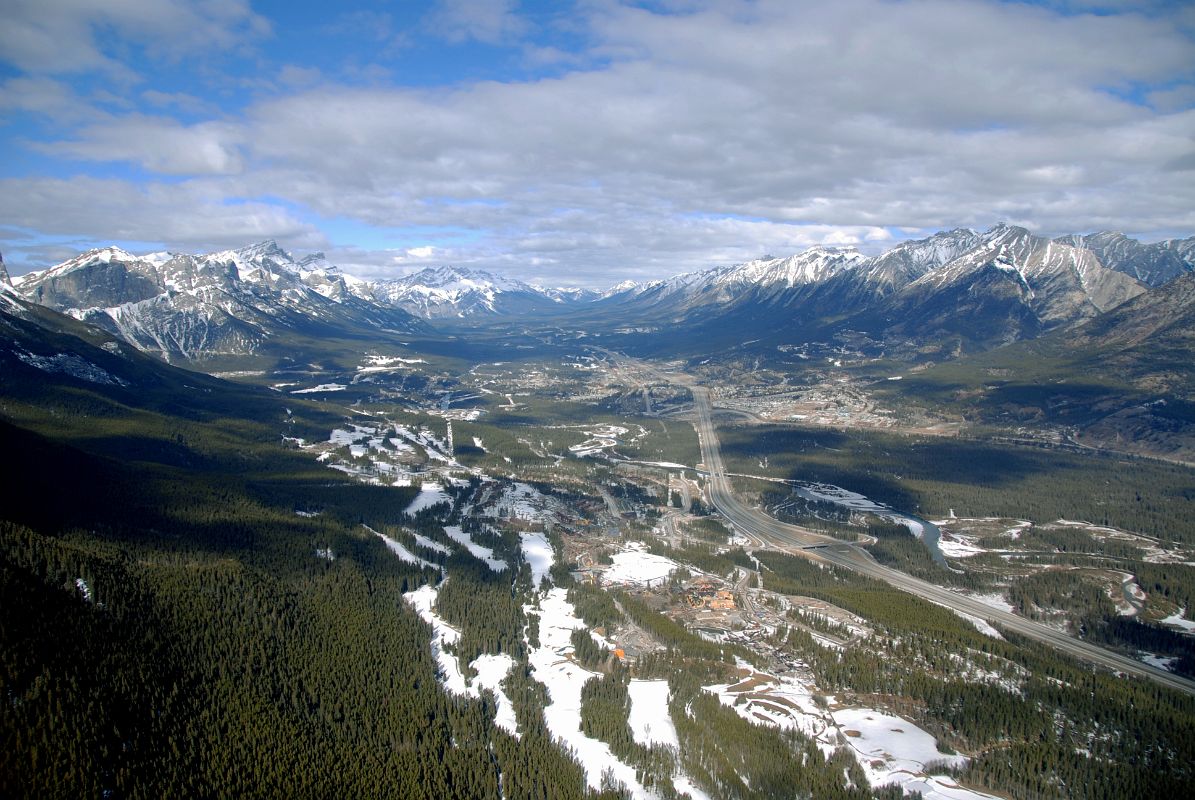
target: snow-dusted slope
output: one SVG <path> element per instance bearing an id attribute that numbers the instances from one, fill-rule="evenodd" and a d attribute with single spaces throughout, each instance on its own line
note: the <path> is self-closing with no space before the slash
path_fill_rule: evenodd
<path id="1" fill-rule="evenodd" d="M 319 254 L 297 261 L 271 240 L 240 249 L 201 255 L 157 253 L 139 257 L 115 247 L 92 250 L 49 269 L 22 277 L 18 289 L 26 298 L 112 331 L 144 350 L 158 353 L 168 359 L 203 360 L 214 356 L 252 354 L 271 337 L 292 331 L 345 329 L 355 327 L 414 328 L 413 321 L 406 313 L 376 304 L 352 291 L 361 282 L 342 274 Z"/>
<path id="2" fill-rule="evenodd" d="M 985 233 L 979 246 L 920 277 L 888 299 L 877 311 L 887 322 L 884 332 L 886 340 L 904 339 L 963 349 L 983 349 L 1038 335 L 1044 332 L 1095 317 L 1146 291 L 1143 285 L 1127 275 L 1105 268 L 1093 252 L 1031 234 L 1023 228 L 1000 225 Z"/>
<path id="3" fill-rule="evenodd" d="M 1118 232 L 1101 231 L 1089 234 L 1075 234 L 1061 237 L 1055 241 L 1092 251 L 1105 267 L 1127 274 L 1150 286 L 1159 286 L 1179 276 L 1195 270 L 1195 237 L 1169 240 L 1150 244 L 1143 243 Z"/>

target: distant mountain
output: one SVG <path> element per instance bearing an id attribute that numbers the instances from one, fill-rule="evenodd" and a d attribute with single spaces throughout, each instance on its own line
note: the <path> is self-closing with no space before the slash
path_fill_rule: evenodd
<path id="1" fill-rule="evenodd" d="M 360 294 L 426 319 L 462 318 L 525 314 L 555 310 L 564 305 L 589 301 L 597 297 L 596 293 L 582 289 L 552 289 L 529 284 L 519 280 L 482 271 L 448 266 L 423 269 L 416 273 L 399 278 L 376 282 L 357 289 Z"/>
<path id="2" fill-rule="evenodd" d="M 359 280 L 342 274 L 317 254 L 297 261 L 271 240 L 244 248 L 203 255 L 161 253 L 137 256 L 115 247 L 93 250 L 49 269 L 24 276 L 16 286 L 23 297 L 115 333 L 144 351 L 157 353 L 167 360 L 201 361 L 223 356 L 239 356 L 257 353 L 266 342 L 297 334 L 310 336 L 343 335 L 380 329 L 403 332 L 418 330 L 422 324 L 403 311 L 382 305 L 361 296 Z"/>
<path id="3" fill-rule="evenodd" d="M 1090 234 L 1076 234 L 1060 237 L 1056 241 L 1089 250 L 1094 253 L 1105 267 L 1130 275 L 1145 284 L 1155 287 L 1195 270 L 1195 237 L 1168 240 L 1150 244 L 1144 244 L 1121 233 L 1104 231 Z"/>
<path id="4" fill-rule="evenodd" d="M 1094 252 L 1037 236 L 1020 227 L 998 226 L 985 233 L 971 250 L 924 274 L 884 300 L 877 310 L 886 323 L 882 329 L 885 340 L 903 339 L 959 350 L 981 350 L 1040 335 L 1044 332 L 1090 319 L 1146 291 L 1142 284 L 1125 274 L 1103 267 Z"/>
<path id="5" fill-rule="evenodd" d="M 595 303 L 623 326 L 654 320 L 705 332 L 712 338 L 726 332 L 728 340 L 759 340 L 762 347 L 808 339 L 831 339 L 845 331 L 865 332 L 878 348 L 891 350 L 893 344 L 908 356 L 929 350 L 945 356 L 951 351 L 986 349 L 1088 319 L 1146 290 L 1131 276 L 1104 267 L 1092 251 L 1035 236 L 1022 228 L 999 225 L 983 233 L 960 228 L 902 244 L 871 258 L 851 248 L 818 247 L 784 259 L 769 258 L 643 284 L 622 284 Z"/>

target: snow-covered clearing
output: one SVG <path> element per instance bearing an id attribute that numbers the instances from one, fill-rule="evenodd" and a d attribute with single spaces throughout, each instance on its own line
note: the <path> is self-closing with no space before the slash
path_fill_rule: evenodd
<path id="1" fill-rule="evenodd" d="M 335 429 L 332 431 L 328 441 L 332 444 L 337 446 L 350 445 L 357 443 L 374 435 L 377 433 L 377 428 L 368 426 L 352 425 L 353 430 L 339 429 Z"/>
<path id="2" fill-rule="evenodd" d="M 504 571 L 508 566 L 505 561 L 495 558 L 491 548 L 475 543 L 469 534 L 464 532 L 460 526 L 445 526 L 444 531 L 452 540 L 463 546 L 475 557 L 485 562 L 493 571 Z"/>
<path id="3" fill-rule="evenodd" d="M 441 553 L 448 556 L 452 552 L 448 547 L 427 537 L 417 533 L 412 533 L 412 535 L 418 545 Z"/>
<path id="4" fill-rule="evenodd" d="M 474 436 L 472 438 L 474 446 L 483 451 L 489 453 L 488 449 L 484 447 L 483 440 L 479 437 Z"/>
<path id="5" fill-rule="evenodd" d="M 651 461 L 629 460 L 621 463 L 627 463 L 648 466 L 652 466 L 670 469 L 685 470 L 692 470 L 693 468 L 686 465 L 673 462 Z"/>
<path id="6" fill-rule="evenodd" d="M 403 594 L 404 598 L 433 629 L 430 647 L 438 666 L 439 678 L 444 688 L 452 694 L 479 697 L 482 688 L 494 692 L 497 708 L 495 722 L 498 726 L 517 736 L 517 724 L 513 704 L 500 685 L 515 662 L 508 654 L 483 654 L 473 661 L 471 666 L 478 674 L 467 684 L 461 670 L 458 658 L 444 649 L 446 645 L 456 644 L 461 634 L 433 611 L 439 589 L 425 585 L 414 591 Z"/>
<path id="7" fill-rule="evenodd" d="M 385 544 L 387 548 L 405 562 L 434 569 L 441 569 L 438 565 L 432 563 L 414 554 L 399 542 L 388 536 L 365 525 L 365 529 L 381 538 Z"/>
<path id="8" fill-rule="evenodd" d="M 495 503 L 494 512 L 497 516 L 534 522 L 543 521 L 547 518 L 548 514 L 549 499 L 533 487 L 525 483 L 519 482 L 507 487 Z"/>
<path id="9" fill-rule="evenodd" d="M 329 561 L 334 561 L 336 557 L 333 549 L 329 547 L 330 548 L 317 548 L 315 551 L 315 557 Z"/>
<path id="10" fill-rule="evenodd" d="M 647 552 L 646 545 L 641 542 L 630 542 L 623 551 L 612 555 L 613 564 L 603 573 L 603 582 L 608 583 L 647 585 L 664 582 L 680 565 L 670 559 Z"/>
<path id="11" fill-rule="evenodd" d="M 595 674 L 582 668 L 569 657 L 575 652 L 570 639 L 573 629 L 586 629 L 584 622 L 576 617 L 564 588 L 554 588 L 541 597 L 538 610 L 529 606 L 524 609 L 529 614 L 538 614 L 540 646 L 529 653 L 529 661 L 534 679 L 546 686 L 550 701 L 544 710 L 545 724 L 552 737 L 573 751 L 585 771 L 587 785 L 594 790 L 601 788 L 603 774 L 609 773 L 630 790 L 634 797 L 647 799 L 652 797 L 636 777 L 636 770 L 616 757 L 605 743 L 587 736 L 580 729 L 581 690 L 585 682 Z"/>
<path id="12" fill-rule="evenodd" d="M 962 540 L 956 536 L 947 533 L 943 533 L 938 542 L 939 549 L 944 556 L 955 558 L 966 558 L 981 554 L 988 551 Z"/>
<path id="13" fill-rule="evenodd" d="M 405 365 L 422 364 L 427 362 L 422 358 L 410 359 L 397 356 L 385 356 L 372 354 L 366 356 L 366 363 L 358 366 L 357 371 L 362 374 L 395 371 L 400 369 Z"/>
<path id="14" fill-rule="evenodd" d="M 602 425 L 583 432 L 590 438 L 583 442 L 569 447 L 570 452 L 577 457 L 584 457 L 594 455 L 605 449 L 618 445 L 618 439 L 630 431 L 620 426 L 610 425 Z"/>
<path id="15" fill-rule="evenodd" d="M 692 800 L 712 800 L 709 796 L 693 783 L 691 779 L 686 776 L 678 776 L 673 778 L 673 785 L 676 790 L 683 795 L 687 795 Z"/>
<path id="16" fill-rule="evenodd" d="M 956 612 L 960 616 L 973 624 L 979 632 L 991 637 L 1003 640 L 1003 636 L 990 624 L 986 621 L 978 617 L 960 612 Z"/>
<path id="17" fill-rule="evenodd" d="M 1144 651 L 1139 651 L 1138 657 L 1143 662 L 1157 668 L 1169 671 L 1178 660 L 1178 657 L 1165 657 Z"/>
<path id="18" fill-rule="evenodd" d="M 946 755 L 938 751 L 934 737 L 903 718 L 868 709 L 845 709 L 831 712 L 832 718 L 843 734 L 872 786 L 899 785 L 907 791 L 920 791 L 927 800 L 977 800 L 991 796 L 965 789 L 948 776 L 925 776 L 924 766 L 931 762 L 960 766 L 967 764 L 967 757 Z"/>
<path id="19" fill-rule="evenodd" d="M 1012 613 L 1015 613 L 1015 607 L 1009 603 L 1002 593 L 989 593 L 985 594 L 975 593 L 963 593 L 972 598 L 991 607 Z"/>
<path id="20" fill-rule="evenodd" d="M 731 707 L 743 718 L 756 724 L 796 730 L 815 739 L 823 752 L 829 754 L 835 749 L 837 736 L 827 715 L 814 701 L 811 687 L 792 677 L 780 677 L 756 671 L 740 661 L 741 680 L 735 683 L 706 686 L 704 690 L 715 694 L 723 704 Z"/>
<path id="21" fill-rule="evenodd" d="M 437 483 L 426 482 L 422 484 L 420 492 L 405 510 L 406 514 L 413 515 L 424 509 L 429 508 L 439 503 L 446 503 L 451 506 L 451 498 L 446 494 L 441 486 Z"/>
<path id="22" fill-rule="evenodd" d="M 678 737 L 668 709 L 669 689 L 667 680 L 635 680 L 630 681 L 628 688 L 631 704 L 629 722 L 635 742 L 645 745 L 659 744 L 668 746 L 679 747 Z"/>
<path id="23" fill-rule="evenodd" d="M 548 576 L 554 561 L 554 552 L 544 533 L 521 533 L 520 538 L 520 544 L 523 556 L 532 570 L 532 582 L 534 587 L 538 587 L 543 579 Z"/>
<path id="24" fill-rule="evenodd" d="M 938 751 L 934 737 L 907 720 L 870 709 L 832 709 L 836 701 L 832 696 L 824 698 L 824 706 L 815 702 L 812 687 L 792 676 L 779 677 L 757 671 L 740 660 L 740 679 L 737 683 L 703 687 L 744 718 L 756 724 L 799 731 L 813 738 L 823 753 L 830 755 L 845 739 L 873 786 L 900 784 L 908 791 L 921 791 L 927 800 L 985 800 L 991 796 L 967 790 L 946 775 L 925 775 L 925 765 L 932 762 L 959 765 L 967 763 L 966 756 L 949 756 Z"/>
<path id="25" fill-rule="evenodd" d="M 1177 612 L 1159 621 L 1163 624 L 1177 627 L 1181 629 L 1186 633 L 1195 633 L 1195 621 L 1185 619 L 1186 609 L 1181 607 Z"/>

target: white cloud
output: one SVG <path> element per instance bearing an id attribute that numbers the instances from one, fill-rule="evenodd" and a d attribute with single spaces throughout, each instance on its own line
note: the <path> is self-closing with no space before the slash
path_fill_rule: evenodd
<path id="1" fill-rule="evenodd" d="M 288 242 L 292 247 L 325 247 L 327 240 L 311 225 L 272 205 L 251 200 L 239 201 L 227 199 L 222 189 L 207 182 L 153 183 L 137 187 L 124 180 L 76 177 L 67 179 L 35 178 L 9 178 L 0 180 L 0 216 L 8 225 L 38 231 L 41 235 L 84 239 L 95 242 L 126 241 L 160 242 L 181 250 L 201 250 L 242 245 L 270 238 Z"/>
<path id="2" fill-rule="evenodd" d="M 233 174 L 241 172 L 243 164 L 239 149 L 242 132 L 240 127 L 218 122 L 208 122 L 186 127 L 170 118 L 129 115 L 92 124 L 79 131 L 75 139 L 40 145 L 40 149 L 81 159 L 100 161 L 126 161 L 139 164 L 154 172 L 171 175 L 210 175 Z"/>
<path id="3" fill-rule="evenodd" d="M 601 65 L 536 80 L 463 84 L 450 89 L 406 89 L 386 80 L 370 88 L 336 86 L 316 72 L 294 67 L 277 74 L 290 91 L 258 101 L 241 114 L 185 125 L 166 117 L 102 115 L 49 150 L 81 159 L 131 161 L 160 174 L 210 177 L 175 190 L 107 185 L 104 209 L 68 200 L 66 217 L 90 232 L 124 224 L 155 196 L 149 220 L 182 241 L 255 239 L 248 226 L 297 244 L 316 236 L 289 208 L 386 229 L 440 227 L 448 232 L 386 250 L 349 254 L 364 270 L 381 270 L 430 260 L 500 269 L 550 282 L 612 283 L 624 277 L 651 277 L 826 243 L 881 244 L 892 233 L 1017 220 L 1049 233 L 1108 227 L 1134 232 L 1195 231 L 1195 187 L 1188 172 L 1195 150 L 1191 87 L 1195 53 L 1188 29 L 1164 13 L 1095 15 L 976 0 L 842 0 L 832 3 L 727 2 L 685 3 L 679 14 L 663 14 L 612 2 L 590 2 L 578 23 L 593 45 L 590 52 L 563 54 L 537 44 L 511 3 L 441 3 L 430 18 L 449 41 L 518 42 L 525 59 Z M 0 101 L 51 112 L 70 103 L 59 87 L 8 82 Z M 49 204 L 35 204 L 9 223 L 68 232 Z M 286 210 L 261 202 L 248 207 L 260 224 L 245 226 L 221 199 L 267 196 L 284 198 Z"/>
<path id="4" fill-rule="evenodd" d="M 134 73 L 111 52 L 111 33 L 145 48 L 158 57 L 170 58 L 208 48 L 228 49 L 269 33 L 269 21 L 253 12 L 246 0 L 92 0 L 5 0 L 4 24 L 0 26 L 0 59 L 32 73 L 62 73 L 99 70 L 126 80 L 136 79 Z"/>
<path id="5" fill-rule="evenodd" d="M 472 40 L 488 44 L 496 44 L 518 38 L 528 30 L 527 24 L 516 12 L 516 3 L 511 0 L 438 0 L 425 19 L 424 24 L 433 34 L 451 42 L 464 42 Z"/>

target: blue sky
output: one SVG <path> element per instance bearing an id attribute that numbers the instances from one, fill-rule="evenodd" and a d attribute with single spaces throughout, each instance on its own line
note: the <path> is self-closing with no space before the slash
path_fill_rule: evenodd
<path id="1" fill-rule="evenodd" d="M 835 3 L 729 0 L 522 2 L 516 0 L 326 3 L 237 0 L 8 0 L 0 47 L 0 246 L 13 274 L 43 267 L 100 244 L 197 252 L 273 238 L 294 251 L 322 250 L 348 271 L 375 278 L 448 262 L 549 282 L 602 286 L 832 243 L 874 250 L 943 228 L 1014 222 L 1045 234 L 1112 228 L 1150 239 L 1195 234 L 1195 13 L 1188 3 L 1049 2 L 1037 4 L 974 0 L 841 0 Z"/>

